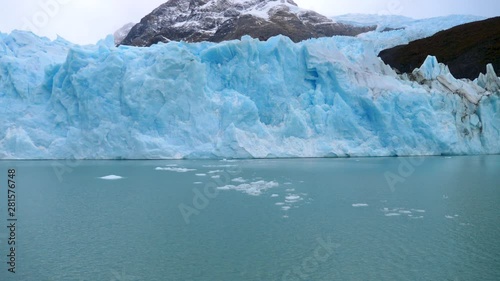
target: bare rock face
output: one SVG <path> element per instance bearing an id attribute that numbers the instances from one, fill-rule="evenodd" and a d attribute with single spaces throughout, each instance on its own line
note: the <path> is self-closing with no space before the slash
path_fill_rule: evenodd
<path id="1" fill-rule="evenodd" d="M 496 17 L 487 20 L 470 23 L 458 26 L 452 28 L 438 33 L 433 36 L 411 42 L 407 45 L 403 45 L 382 51 L 379 55 L 385 63 L 401 72 L 410 73 L 424 62 L 427 56 L 430 55 L 437 57 L 438 61 L 447 65 L 455 78 L 462 78 L 475 79 L 480 73 L 484 73 L 488 64 L 491 64 L 490 72 L 494 72 L 493 68 L 497 70 L 496 76 L 500 76 L 500 17 Z"/>
<path id="2" fill-rule="evenodd" d="M 292 0 L 170 0 L 157 8 L 133 27 L 121 43 L 122 45 L 147 46 L 160 42 L 178 41 L 195 42 L 207 41 L 216 42 L 235 39 L 240 39 L 243 35 L 247 35 L 264 40 L 280 34 L 290 37 L 293 41 L 298 42 L 306 39 L 337 35 L 345 35 L 352 36 L 375 29 L 375 27 L 357 27 L 346 24 L 336 23 L 332 20 L 316 12 L 299 8 Z"/>

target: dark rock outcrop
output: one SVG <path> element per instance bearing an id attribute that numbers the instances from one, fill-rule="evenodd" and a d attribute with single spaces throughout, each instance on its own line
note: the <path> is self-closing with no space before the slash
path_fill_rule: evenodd
<path id="1" fill-rule="evenodd" d="M 482 21 L 475 22 L 462 25 L 443 31 L 437 33 L 433 36 L 411 42 L 407 45 L 403 45 L 382 51 L 379 55 L 385 63 L 401 72 L 410 73 L 416 68 L 420 67 L 428 55 L 436 56 L 439 62 L 446 64 L 449 68 L 451 73 L 457 78 L 464 78 L 473 79 L 477 78 L 480 73 L 485 73 L 487 64 L 491 63 L 496 71 L 498 76 L 500 76 L 500 16 Z"/>
<path id="2" fill-rule="evenodd" d="M 240 39 L 243 35 L 247 35 L 264 40 L 280 34 L 290 37 L 293 41 L 298 42 L 306 39 L 337 35 L 354 36 L 361 33 L 374 30 L 376 26 L 368 27 L 357 27 L 346 24 L 336 23 L 332 20 L 316 12 L 299 8 L 292 0 L 170 0 L 160 6 L 134 26 L 121 43 L 122 45 L 147 46 L 160 42 L 178 41 L 195 42 L 205 41 L 218 42 L 235 39 Z"/>

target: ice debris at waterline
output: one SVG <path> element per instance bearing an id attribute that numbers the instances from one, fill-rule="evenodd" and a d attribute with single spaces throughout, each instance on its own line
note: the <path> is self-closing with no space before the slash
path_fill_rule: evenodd
<path id="1" fill-rule="evenodd" d="M 360 38 L 337 37 L 308 40 L 297 44 L 280 35 L 264 42 L 249 38 L 221 43 L 178 43 L 159 44 L 149 48 L 115 47 L 111 36 L 95 45 L 79 46 L 60 39 L 53 41 L 25 32 L 14 32 L 9 35 L 0 33 L 0 103 L 0 159 L 144 159 L 310 157 L 490 154 L 500 153 L 499 81 L 492 69 L 474 81 L 455 80 L 446 68 L 431 57 L 411 75 L 398 75 L 378 58 L 372 44 Z"/>

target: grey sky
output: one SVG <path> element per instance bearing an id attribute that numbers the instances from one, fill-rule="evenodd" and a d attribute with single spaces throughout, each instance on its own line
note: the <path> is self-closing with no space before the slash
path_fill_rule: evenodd
<path id="1" fill-rule="evenodd" d="M 57 34 L 73 42 L 84 44 L 94 43 L 129 22 L 138 22 L 142 17 L 167 0 L 20 0 L 1 0 L 0 21 L 0 32 L 7 33 L 14 29 L 29 29 L 40 35 L 52 38 Z M 478 0 L 474 1 L 466 0 L 376 0 L 293 0 L 301 7 L 311 9 L 328 16 L 350 13 L 391 14 L 399 14 L 415 18 L 425 18 L 453 14 L 464 14 L 477 15 L 489 17 L 500 16 L 500 1 L 494 0 Z"/>

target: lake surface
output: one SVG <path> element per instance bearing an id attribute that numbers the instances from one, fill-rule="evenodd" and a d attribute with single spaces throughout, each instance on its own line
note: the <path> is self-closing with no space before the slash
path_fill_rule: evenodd
<path id="1" fill-rule="evenodd" d="M 308 159 L 272 160 L 211 161 L 0 161 L 0 280 L 148 280 L 251 281 L 290 280 L 500 280 L 500 156 L 468 157 Z M 7 261 L 10 250 L 8 245 L 7 182 L 9 169 L 15 169 L 16 213 L 16 274 L 9 273 Z M 120 179 L 100 179 L 112 175 L 121 176 Z"/>

